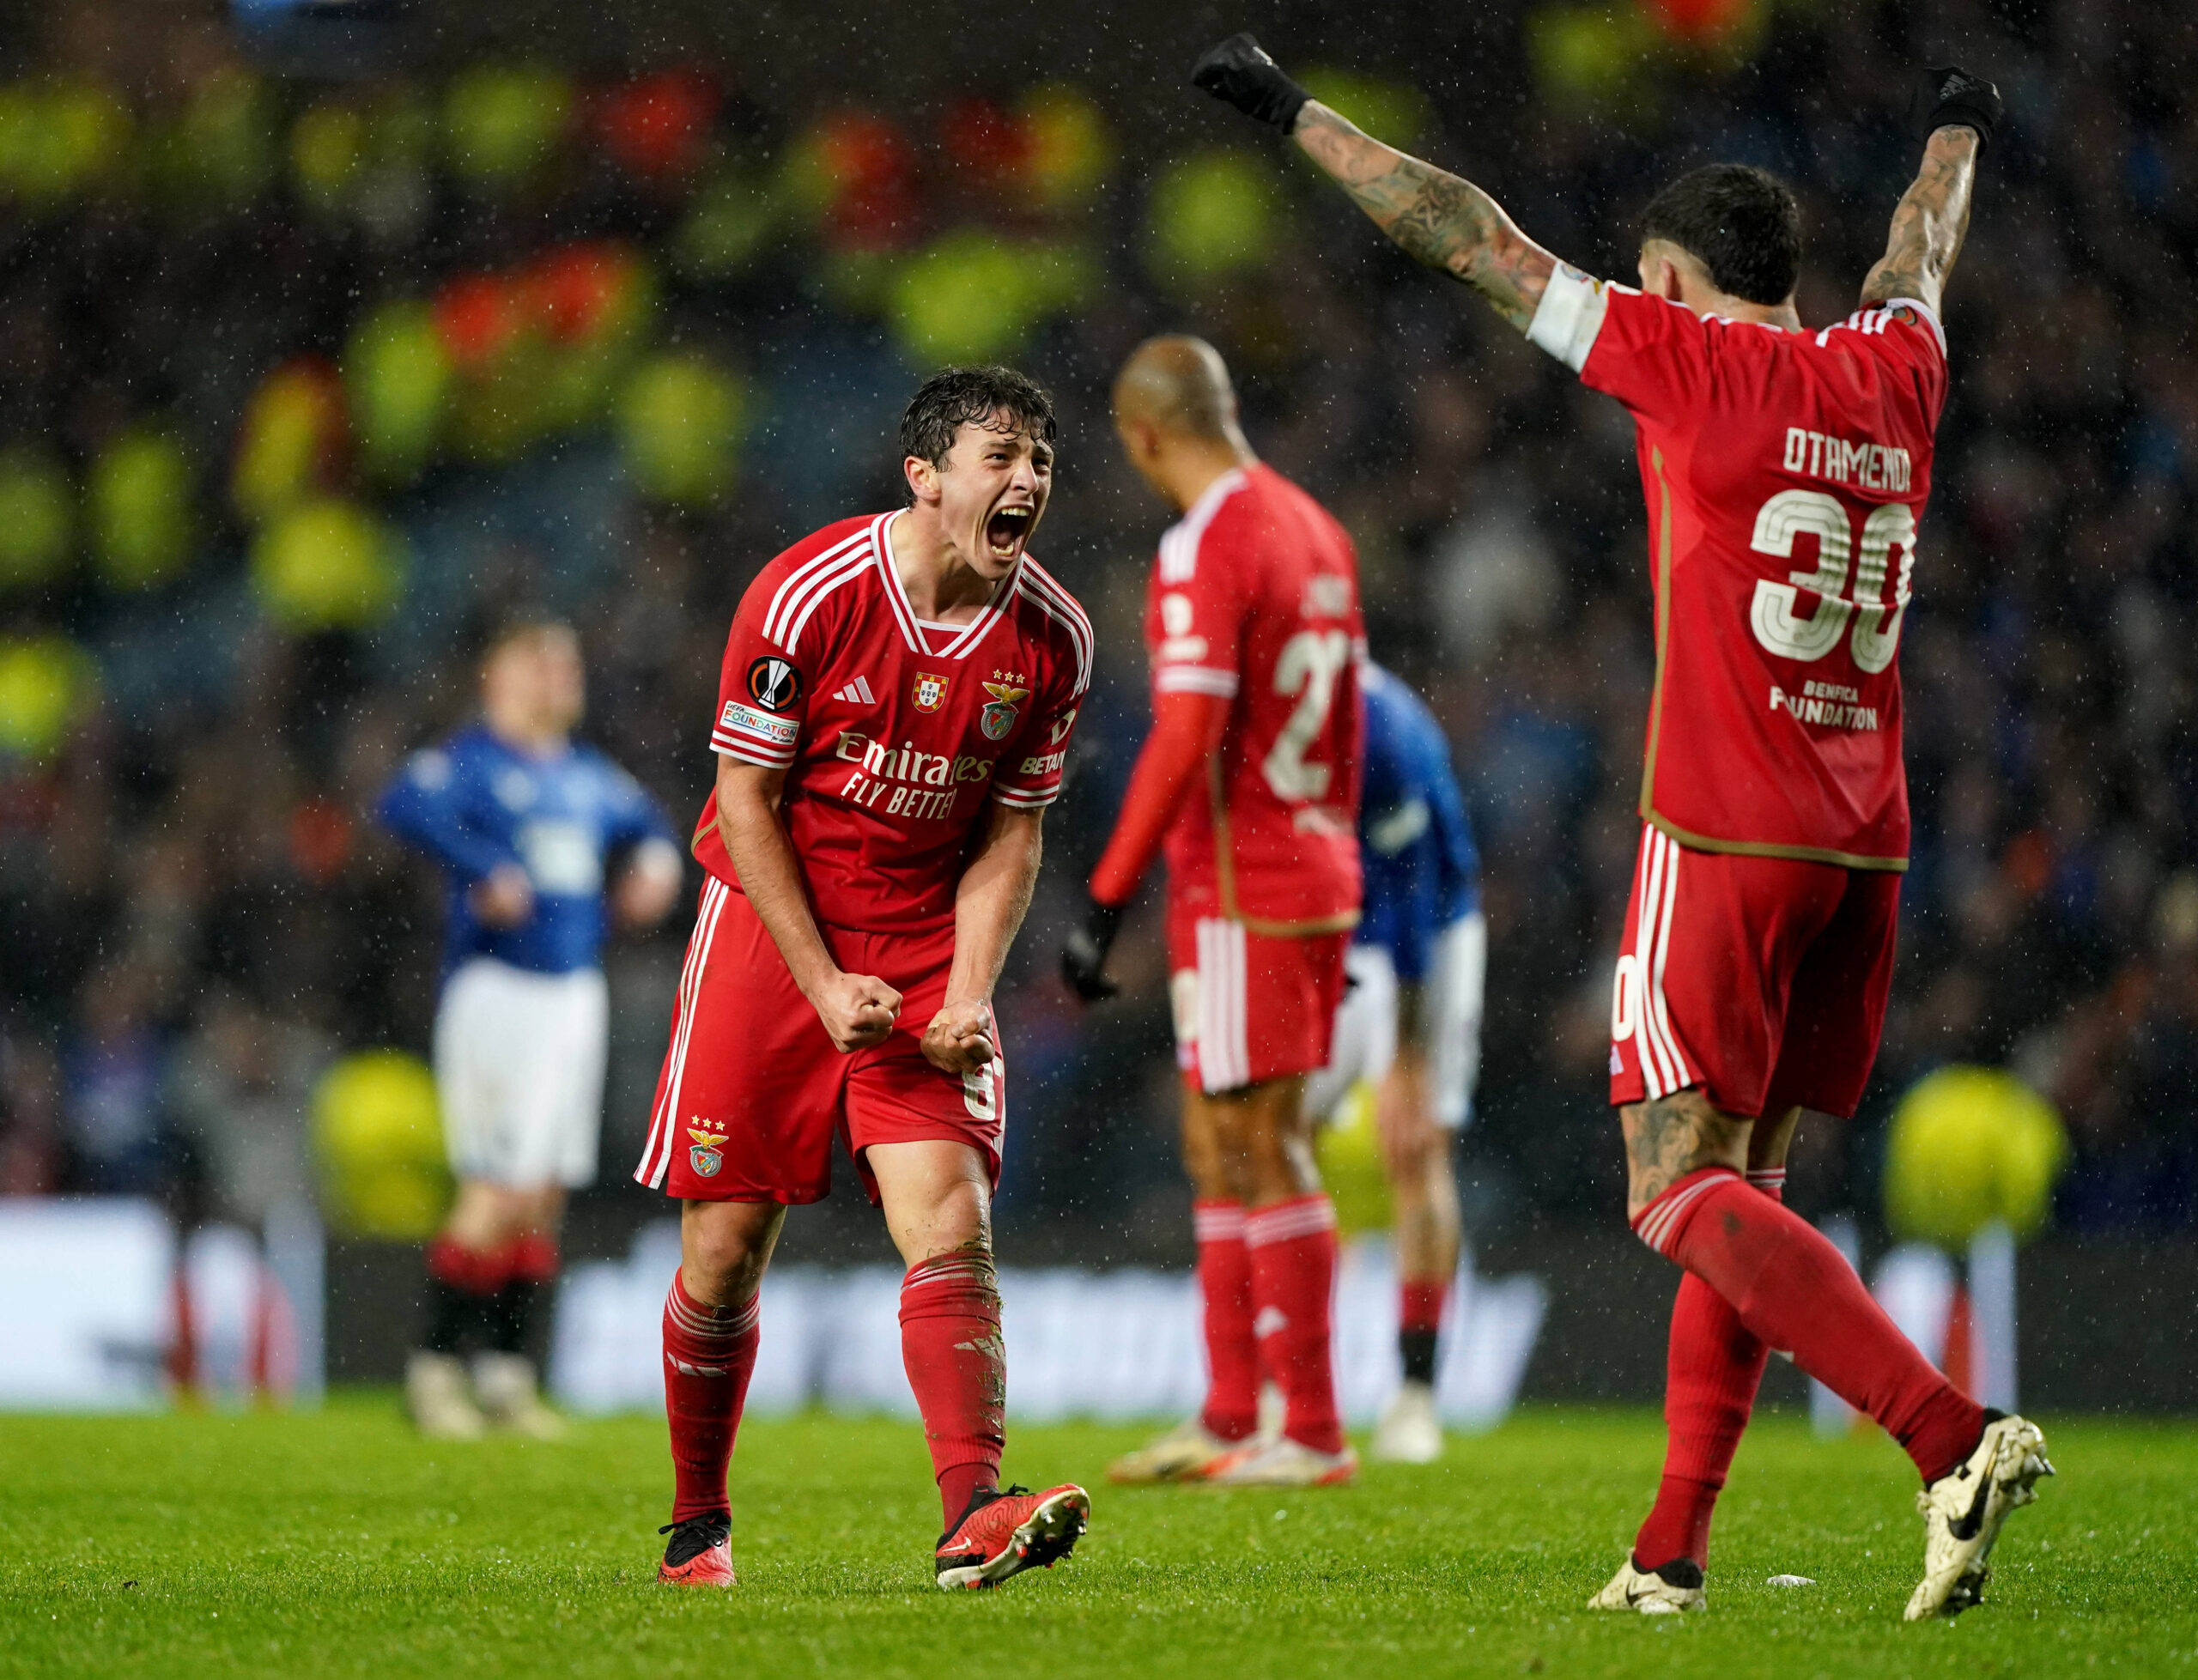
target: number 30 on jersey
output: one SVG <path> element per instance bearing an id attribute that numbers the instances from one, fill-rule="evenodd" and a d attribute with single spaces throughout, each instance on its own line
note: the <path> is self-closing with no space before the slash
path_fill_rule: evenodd
<path id="1" fill-rule="evenodd" d="M 1817 538 L 1819 563 L 1815 572 L 1791 572 L 1788 582 L 1758 580 L 1751 609 L 1751 625 L 1758 643 L 1772 654 L 1810 663 L 1820 659 L 1836 647 L 1852 619 L 1851 653 L 1861 671 L 1875 676 L 1892 664 L 1910 592 L 1916 525 L 1910 506 L 1894 501 L 1876 506 L 1864 522 L 1857 544 L 1849 514 L 1840 501 L 1823 492 L 1796 488 L 1780 492 L 1764 504 L 1756 519 L 1752 547 L 1758 553 L 1790 559 L 1796 537 L 1812 534 Z M 1796 612 L 1800 591 L 1806 590 L 1819 597 L 1814 610 L 1805 618 Z M 1885 599 L 1887 575 L 1897 578 L 1891 601 Z M 1853 597 L 1847 595 L 1851 558 L 1855 560 Z M 1891 561 L 1893 549 L 1900 551 L 1897 573 Z"/>

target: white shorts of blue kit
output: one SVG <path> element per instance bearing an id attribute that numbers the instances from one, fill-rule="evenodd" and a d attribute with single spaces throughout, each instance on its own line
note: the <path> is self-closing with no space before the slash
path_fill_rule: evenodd
<path id="1" fill-rule="evenodd" d="M 489 958 L 475 957 L 461 964 L 445 984 L 434 1029 L 434 1068 L 446 1149 L 455 1174 L 519 1189 L 585 1186 L 595 1177 L 601 1124 L 609 1016 L 607 982 L 598 968 L 543 974 Z"/>
<path id="2" fill-rule="evenodd" d="M 1486 958 L 1486 925 L 1483 914 L 1476 910 L 1450 924 L 1432 943 L 1422 1004 L 1435 1122 L 1446 1129 L 1459 1130 L 1469 1122 L 1479 1064 Z M 1381 945 L 1353 943 L 1345 955 L 1350 985 L 1338 1012 L 1331 1062 L 1308 1081 L 1305 1111 L 1324 1124 L 1332 1119 L 1354 1086 L 1362 1079 L 1378 1083 L 1396 1059 L 1400 1030 L 1400 984 L 1391 952 Z"/>

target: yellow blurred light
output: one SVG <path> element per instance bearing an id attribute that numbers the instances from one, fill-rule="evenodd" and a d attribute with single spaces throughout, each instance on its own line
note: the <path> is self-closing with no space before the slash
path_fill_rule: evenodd
<path id="1" fill-rule="evenodd" d="M 367 313 L 355 329 L 345 351 L 343 373 L 363 466 L 373 478 L 387 484 L 409 483 L 426 466 L 445 424 L 451 397 L 452 370 L 430 306 L 416 299 L 384 303 Z"/>
<path id="2" fill-rule="evenodd" d="M 1665 42 L 1634 5 L 1576 5 L 1545 3 L 1529 15 L 1527 25 L 1528 55 L 1541 96 L 1559 109 L 1576 111 L 1630 106 L 1645 94 L 1639 76 L 1662 49 Z"/>
<path id="3" fill-rule="evenodd" d="M 260 80 L 250 72 L 231 65 L 212 73 L 194 88 L 163 137 L 164 175 L 186 201 L 209 201 L 232 206 L 248 203 L 268 186 L 277 168 L 277 146 L 271 103 Z"/>
<path id="4" fill-rule="evenodd" d="M 100 688 L 98 667 L 90 655 L 70 639 L 57 634 L 0 640 L 0 756 L 39 761 L 49 758 L 64 745 L 69 734 L 96 707 Z"/>
<path id="5" fill-rule="evenodd" d="M 334 1228 L 346 1234 L 416 1240 L 434 1234 L 449 1204 L 451 1188 L 433 1075 L 421 1059 L 392 1049 L 355 1052 L 334 1064 L 318 1085 L 312 1099 L 312 1137 L 322 1186 L 324 1212 Z"/>
<path id="6" fill-rule="evenodd" d="M 1298 79 L 1311 96 L 1375 136 L 1401 149 L 1414 150 L 1425 140 L 1432 123 L 1432 109 L 1425 95 L 1412 85 L 1333 66 L 1315 66 Z"/>
<path id="7" fill-rule="evenodd" d="M 267 524 L 252 545 L 251 563 L 255 592 L 263 608 L 280 626 L 295 632 L 368 628 L 386 616 L 401 596 L 405 567 L 404 551 L 397 535 L 364 508 L 339 498 L 327 497 L 302 503 Z"/>
<path id="8" fill-rule="evenodd" d="M 147 589 L 172 579 L 189 564 L 195 537 L 192 511 L 194 472 L 181 445 L 174 436 L 149 425 L 126 429 L 103 449 L 91 465 L 87 496 L 94 561 L 102 577 L 112 587 L 125 590 Z"/>
<path id="9" fill-rule="evenodd" d="M 681 267 L 689 272 L 707 279 L 720 279 L 744 271 L 763 252 L 780 220 L 780 202 L 762 185 L 729 173 L 719 177 L 697 194 L 688 215 L 675 237 L 674 245 Z"/>
<path id="10" fill-rule="evenodd" d="M 289 139 L 290 167 L 301 198 L 325 211 L 336 210 L 359 175 L 368 153 L 369 132 L 366 116 L 355 106 L 345 101 L 321 100 L 301 112 L 293 124 Z"/>
<path id="11" fill-rule="evenodd" d="M 1375 1090 L 1370 1081 L 1360 1080 L 1349 1090 L 1334 1118 L 1317 1135 L 1315 1148 L 1320 1176 L 1336 1208 L 1339 1228 L 1347 1234 L 1387 1230 L 1393 1222 L 1393 1209 L 1374 1113 Z"/>
<path id="12" fill-rule="evenodd" d="M 464 183 L 477 189 L 501 189 L 513 185 L 549 160 L 566 130 L 573 104 L 572 87 L 562 75 L 544 68 L 483 65 L 460 74 L 450 85 L 444 101 L 445 139 L 452 167 Z"/>
<path id="13" fill-rule="evenodd" d="M 67 567 L 74 536 L 76 497 L 62 464 L 44 451 L 18 446 L 0 452 L 0 589 L 29 587 L 52 581 Z"/>
<path id="14" fill-rule="evenodd" d="M 1935 1071 L 1909 1089 L 1894 1111 L 1886 1149 L 1884 1185 L 1887 1223 L 1902 1237 L 1960 1249 L 1986 1224 L 2003 1221 L 2021 1236 L 2033 1234 L 2049 1214 L 2052 1189 L 2067 1160 L 2067 1143 L 2061 1119 L 2050 1105 L 2013 1075 L 1998 1069 L 1955 1064 Z"/>
<path id="15" fill-rule="evenodd" d="M 642 363 L 628 380 L 618 403 L 618 434 L 622 457 L 636 485 L 648 496 L 676 504 L 699 506 L 715 500 L 732 488 L 747 415 L 744 390 L 738 379 L 701 357 L 688 354 L 665 354 Z"/>
<path id="16" fill-rule="evenodd" d="M 916 367 L 1009 359 L 1019 351 L 1045 308 L 1041 275 L 1023 246 L 987 231 L 965 227 L 947 234 L 901 261 L 888 291 L 888 318 L 904 355 Z"/>
<path id="17" fill-rule="evenodd" d="M 0 89 L 0 192 L 34 209 L 50 209 L 74 199 L 116 173 L 127 155 L 133 126 L 130 109 L 114 92 L 95 82 L 18 82 Z"/>
<path id="18" fill-rule="evenodd" d="M 1060 209 L 1087 203 L 1110 173 L 1115 156 L 1103 114 L 1091 98 L 1071 85 L 1054 83 L 1032 88 L 1017 104 L 1031 147 L 1027 171 L 1034 196 L 1045 208 Z"/>
<path id="19" fill-rule="evenodd" d="M 1166 167 L 1155 182 L 1149 206 L 1149 252 L 1153 268 L 1164 280 L 1203 282 L 1262 264 L 1276 249 L 1280 195 L 1273 169 L 1265 162 L 1234 149 L 1216 148 Z"/>
<path id="20" fill-rule="evenodd" d="M 264 380 L 246 406 L 232 474 L 232 498 L 238 511 L 249 523 L 258 524 L 289 507 L 321 484 L 338 452 L 343 419 L 339 393 L 325 363 L 294 361 L 276 370 Z"/>

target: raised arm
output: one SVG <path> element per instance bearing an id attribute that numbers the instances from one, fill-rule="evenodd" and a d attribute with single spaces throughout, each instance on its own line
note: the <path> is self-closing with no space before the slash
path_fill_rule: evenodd
<path id="1" fill-rule="evenodd" d="M 1940 309 L 1944 287 L 1962 247 L 1969 220 L 1979 144 L 1976 134 L 1968 127 L 1945 127 L 1930 135 L 1918 174 L 1896 208 L 1886 251 L 1863 282 L 1860 301 L 1866 306 L 1897 298 L 1915 299 L 1936 312 Z"/>
<path id="2" fill-rule="evenodd" d="M 1929 101 L 1924 154 L 1918 174 L 1896 208 L 1885 253 L 1864 280 L 1860 301 L 1864 305 L 1910 297 L 1939 312 L 1945 285 L 1965 239 L 1977 164 L 2004 110 L 1995 84 L 1958 67 L 1941 67 L 1928 71 L 1923 96 Z"/>
<path id="3" fill-rule="evenodd" d="M 1302 149 L 1342 187 L 1364 213 L 1407 254 L 1477 289 L 1518 331 L 1527 331 L 1555 264 L 1553 256 L 1524 235 L 1493 198 L 1470 182 L 1377 141 L 1317 100 L 1306 102 L 1291 133 Z"/>
<path id="4" fill-rule="evenodd" d="M 1208 52 L 1193 70 L 1193 84 L 1297 140 L 1302 149 L 1393 241 L 1414 258 L 1476 288 L 1521 332 L 1527 331 L 1556 260 L 1526 236 L 1490 196 L 1471 183 L 1371 138 L 1331 109 L 1309 98 L 1248 34 L 1238 34 Z"/>

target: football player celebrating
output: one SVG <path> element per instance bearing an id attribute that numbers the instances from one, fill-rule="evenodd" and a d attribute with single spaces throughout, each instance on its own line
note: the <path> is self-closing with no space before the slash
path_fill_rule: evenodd
<path id="1" fill-rule="evenodd" d="M 1358 829 L 1364 885 L 1363 913 L 1345 960 L 1350 985 L 1337 1016 L 1331 1062 L 1307 1083 L 1306 1108 L 1317 1124 L 1329 1119 L 1360 1079 L 1375 1084 L 1375 1119 L 1391 1196 L 1400 1292 L 1399 1342 L 1404 1381 L 1380 1420 L 1370 1448 L 1375 1459 L 1425 1464 L 1441 1456 L 1442 1438 L 1434 1397 L 1442 1315 L 1460 1254 L 1460 1217 L 1451 1143 L 1469 1119 L 1478 1063 L 1486 953 L 1476 851 L 1442 729 L 1421 699 L 1393 675 L 1369 662 L 1359 669 L 1364 718 L 1363 787 Z"/>
<path id="2" fill-rule="evenodd" d="M 1890 981 L 1898 885 L 1909 841 L 1897 656 L 1948 373 L 1940 298 L 1964 240 L 1977 164 L 2002 111 L 1992 84 L 1956 68 L 1930 72 L 1924 158 L 1849 319 L 1812 333 L 1796 317 L 1799 210 L 1788 189 L 1761 170 L 1721 164 L 1682 177 L 1647 208 L 1636 288 L 1595 280 L 1533 244 L 1479 188 L 1369 138 L 1294 84 L 1248 35 L 1236 35 L 1193 68 L 1193 83 L 1289 135 L 1408 253 L 1478 289 L 1517 330 L 1632 413 L 1648 506 L 1658 659 L 1639 804 L 1644 828 L 1612 1002 L 1612 1083 L 1630 1161 L 1630 1218 L 1643 1241 L 1685 1270 L 1669 1343 L 1667 1471 L 1653 1513 L 1595 1607 L 1668 1611 L 1701 1607 L 1710 1511 L 1747 1416 L 1768 1349 L 1777 1349 L 1886 1428 L 1910 1455 L 1925 1484 L 1926 1569 L 1905 1610 L 1910 1619 L 1956 1613 L 1977 1601 L 2001 1523 L 2050 1470 L 2034 1424 L 1981 1408 L 1947 1381 L 1896 1329 L 1831 1244 L 1780 1203 L 1786 1149 L 1804 1110 L 1851 1117 L 1875 1057 Z"/>
<path id="3" fill-rule="evenodd" d="M 1077 602 L 1027 552 L 1050 495 L 1056 422 L 1048 395 L 1018 373 L 993 367 L 944 370 L 922 384 L 901 422 L 908 506 L 830 525 L 768 562 L 745 591 L 727 642 L 713 733 L 717 785 L 696 826 L 693 849 L 707 871 L 645 1151 L 634 1176 L 681 1201 L 683 1255 L 665 1302 L 662 1334 L 676 1494 L 659 1579 L 678 1584 L 732 1586 L 726 1471 L 757 1347 L 758 1288 L 788 1207 L 828 1192 L 834 1132 L 843 1137 L 908 1267 L 900 1297 L 904 1359 L 930 1446 L 944 1519 L 932 1562 L 939 1587 L 987 1587 L 1067 1554 L 1085 1526 L 1090 1501 L 1081 1488 L 999 1489 L 1005 1373 L 988 1213 L 1000 1163 L 1007 1092 L 992 993 L 1037 878 L 1043 809 L 1053 801 L 1092 661 L 1092 630 Z"/>
<path id="4" fill-rule="evenodd" d="M 671 825 L 635 780 L 594 750 L 569 740 L 585 705 L 584 669 L 572 628 L 550 618 L 514 615 L 490 643 L 482 669 L 482 721 L 413 757 L 378 804 L 383 823 L 440 865 L 449 883 L 446 955 L 434 1036 L 435 1083 L 458 1197 L 428 1254 L 431 1303 L 422 1344 L 407 1362 L 407 1403 L 423 1433 L 448 1439 L 479 1436 L 485 1422 L 548 1437 L 562 1422 L 541 1402 L 527 1345 L 540 1301 L 557 1271 L 556 1236 L 566 1193 L 595 1176 L 607 1042 L 608 992 L 598 960 L 609 909 L 626 926 L 654 925 L 671 909 L 683 873 Z M 622 852 L 624 865 L 606 901 L 606 864 Z M 463 1356 L 469 1343 L 486 1343 L 473 1364 L 471 1391 Z"/>
<path id="5" fill-rule="evenodd" d="M 1113 391 L 1116 428 L 1132 465 L 1182 518 L 1162 537 L 1146 617 L 1155 717 L 1111 840 L 1091 879 L 1089 917 L 1063 955 L 1066 979 L 1087 999 L 1108 993 L 1103 962 L 1123 907 L 1165 843 L 1171 997 L 1183 1083 L 1182 1150 L 1193 1182 L 1211 1389 L 1200 1415 L 1112 1468 L 1115 1479 L 1297 1486 L 1349 1481 L 1357 1464 L 1339 1425 L 1329 1349 L 1336 1247 L 1333 1207 L 1318 1181 L 1302 1098 L 1306 1075 L 1323 1066 L 1345 983 L 1344 949 L 1359 911 L 1357 664 L 1363 647 L 1353 549 L 1340 526 L 1306 494 L 1257 460 L 1243 437 L 1226 367 L 1209 344 L 1180 336 L 1148 341 L 1125 364 Z M 1278 1439 L 1257 1435 L 1261 1370 L 1282 1388 L 1287 1414 Z"/>

